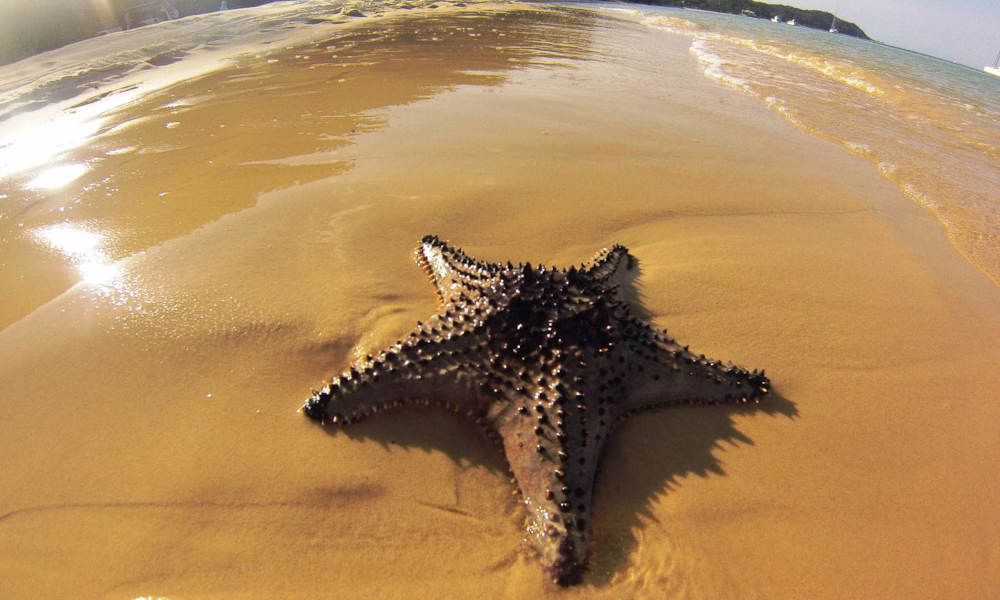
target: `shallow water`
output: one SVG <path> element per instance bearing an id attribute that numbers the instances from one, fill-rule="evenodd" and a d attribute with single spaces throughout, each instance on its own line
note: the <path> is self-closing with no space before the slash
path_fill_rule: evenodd
<path id="1" fill-rule="evenodd" d="M 658 7 L 623 8 L 610 9 L 627 14 L 647 25 L 692 38 L 691 51 L 704 66 L 704 75 L 757 97 L 801 129 L 834 142 L 873 162 L 878 170 L 915 203 L 931 211 L 942 224 L 956 248 L 997 283 L 1000 279 L 1000 79 L 964 66 L 885 45 L 759 19 Z"/>
<path id="2" fill-rule="evenodd" d="M 952 249 L 937 222 L 859 157 L 794 127 L 751 95 L 706 78 L 690 38 L 587 10 L 504 6 L 401 12 L 352 23 L 309 23 L 292 18 L 306 4 L 284 3 L 267 11 L 288 10 L 290 41 L 239 51 L 220 43 L 221 59 L 188 80 L 142 76 L 185 66 L 185 59 L 128 76 L 111 87 L 138 90 L 126 103 L 111 94 L 74 109 L 51 105 L 42 122 L 91 123 L 97 128 L 30 168 L 4 178 L 6 200 L 20 212 L 3 229 L 4 328 L 0 337 L 0 597 L 312 598 L 340 594 L 385 597 L 989 597 L 997 592 L 996 426 L 998 289 Z M 411 259 L 412 247 L 426 233 L 438 233 L 477 257 L 568 266 L 615 242 L 628 245 L 642 268 L 635 291 L 641 310 L 697 351 L 768 371 L 777 395 L 757 409 L 678 410 L 643 414 L 621 425 L 608 447 L 594 499 L 590 568 L 581 585 L 566 592 L 553 586 L 520 540 L 524 511 L 511 489 L 502 453 L 471 424 L 441 411 L 414 409 L 386 414 L 342 431 L 322 429 L 295 412 L 309 391 L 356 359 L 390 344 L 435 310 L 435 294 Z M 51 167 L 72 165 L 59 188 L 35 180 Z M 180 21 L 170 29 L 148 28 L 183 47 Z"/>

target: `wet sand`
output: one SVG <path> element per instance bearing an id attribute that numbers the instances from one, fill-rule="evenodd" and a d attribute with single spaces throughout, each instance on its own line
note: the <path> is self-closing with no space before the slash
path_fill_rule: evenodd
<path id="1" fill-rule="evenodd" d="M 76 161 L 104 156 L 86 176 L 22 214 L 23 234 L 8 246 L 6 283 L 32 279 L 2 303 L 6 326 L 0 333 L 0 596 L 105 598 L 526 597 L 987 597 L 1000 591 L 998 443 L 1000 292 L 951 248 L 941 229 L 860 158 L 800 131 L 752 100 L 703 78 L 685 40 L 571 9 L 524 10 L 514 6 L 366 21 L 325 44 L 276 53 L 168 90 L 116 116 L 123 124 L 77 152 Z M 590 569 L 582 585 L 564 591 L 550 584 L 519 539 L 523 514 L 509 482 L 502 452 L 470 423 L 436 409 L 398 411 L 340 431 L 325 431 L 295 412 L 311 388 L 358 357 L 391 343 L 436 309 L 436 296 L 410 255 L 418 239 L 433 232 L 480 258 L 570 265 L 613 243 L 625 243 L 641 263 L 637 294 L 654 320 L 696 351 L 768 371 L 777 393 L 757 409 L 693 408 L 643 414 L 622 425 L 610 443 L 594 502 Z M 58 224 L 89 233 L 90 255 L 39 243 L 36 232 Z M 80 270 L 84 260 L 104 260 L 105 269 Z"/>

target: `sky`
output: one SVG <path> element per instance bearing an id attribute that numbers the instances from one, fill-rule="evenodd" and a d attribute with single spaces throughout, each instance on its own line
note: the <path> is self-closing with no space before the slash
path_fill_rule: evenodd
<path id="1" fill-rule="evenodd" d="M 882 42 L 964 64 L 979 69 L 986 65 L 992 65 L 1000 49 L 1000 0 L 769 0 L 773 2 L 802 8 L 825 10 L 858 25 L 872 38 Z"/>

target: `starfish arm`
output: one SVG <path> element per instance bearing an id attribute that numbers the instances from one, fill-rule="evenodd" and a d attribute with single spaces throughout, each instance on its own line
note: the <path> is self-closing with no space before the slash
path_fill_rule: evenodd
<path id="1" fill-rule="evenodd" d="M 662 406 L 697 404 L 711 404 L 756 402 L 769 391 L 770 382 L 763 372 L 749 371 L 741 367 L 707 358 L 702 354 L 696 354 L 681 346 L 662 332 L 647 326 L 631 343 L 631 359 L 629 363 L 629 382 L 627 387 L 625 405 L 627 410 L 631 411 Z"/>
<path id="2" fill-rule="evenodd" d="M 349 370 L 312 394 L 305 402 L 303 408 L 306 415 L 318 421 L 348 424 L 389 409 L 418 400 L 439 404 L 472 416 L 481 416 L 486 405 L 478 401 L 477 390 L 486 381 L 480 365 L 486 357 L 481 344 L 466 331 L 431 333 L 437 329 L 429 326 L 421 328 L 407 339 L 399 342 L 377 356 L 351 366 Z"/>
<path id="3" fill-rule="evenodd" d="M 489 285 L 495 278 L 501 266 L 475 260 L 467 255 L 460 249 L 452 247 L 435 236 L 428 235 L 423 238 L 415 251 L 416 260 L 435 286 L 443 305 L 458 303 L 478 293 Z"/>
<path id="4" fill-rule="evenodd" d="M 603 417 L 604 411 L 596 399 L 596 379 L 592 390 L 572 384 L 581 371 L 567 364 L 564 375 L 552 381 L 548 387 L 538 388 L 549 394 L 533 394 L 528 400 L 514 399 L 512 405 L 520 405 L 518 410 L 505 413 L 496 427 L 511 469 L 518 484 L 527 513 L 526 538 L 537 552 L 542 563 L 557 583 L 563 585 L 578 582 L 587 562 L 589 533 L 593 489 L 598 463 L 609 429 Z"/>
<path id="5" fill-rule="evenodd" d="M 581 272 L 592 281 L 596 283 L 602 283 L 607 286 L 620 285 L 624 283 L 628 275 L 636 269 L 638 263 L 636 258 L 630 254 L 627 248 L 621 245 L 615 245 L 610 248 L 602 249 L 584 265 Z"/>

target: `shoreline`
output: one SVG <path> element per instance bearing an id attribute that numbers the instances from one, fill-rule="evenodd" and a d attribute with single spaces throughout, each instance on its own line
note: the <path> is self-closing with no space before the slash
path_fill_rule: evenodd
<path id="1" fill-rule="evenodd" d="M 11 299 L 0 307 L 0 330 L 29 313 L 34 307 L 86 280 L 78 266 L 92 254 L 103 263 L 113 262 L 143 251 L 156 242 L 180 232 L 169 230 L 151 239 L 82 239 L 83 249 L 70 249 L 69 265 L 61 255 L 68 249 L 51 244 L 41 229 L 67 220 L 101 217 L 100 211 L 78 209 L 106 190 L 111 197 L 115 188 L 108 184 L 115 168 L 130 173 L 134 163 L 162 157 L 161 147 L 141 148 L 131 143 L 115 144 L 129 128 L 150 129 L 149 115 L 135 114 L 134 106 L 146 107 L 191 82 L 227 73 L 235 69 L 252 70 L 254 62 L 267 61 L 272 54 L 287 54 L 287 47 L 307 47 L 330 36 L 335 38 L 384 20 L 468 11 L 464 2 L 444 2 L 431 10 L 432 0 L 381 5 L 381 10 L 361 17 L 332 17 L 328 24 L 313 23 L 277 33 L 261 32 L 255 40 L 206 52 L 206 57 L 192 57 L 152 69 L 137 69 L 127 48 L 115 47 L 114 56 L 126 55 L 124 74 L 112 77 L 92 92 L 77 92 L 90 86 L 69 76 L 75 95 L 37 111 L 11 115 L 0 127 L 0 240 L 11 264 L 30 265 L 27 269 L 0 270 L 0 286 L 11 291 Z M 68 186 L 34 187 L 31 182 L 85 165 Z M 145 53 L 164 43 L 165 31 L 150 29 L 140 41 Z M 469 5 L 485 11 L 526 7 L 516 2 L 472 1 Z M 88 48 L 85 43 L 64 61 L 87 61 L 101 48 Z M 197 30 L 170 52 L 187 55 L 197 43 Z M 313 178 L 331 174 L 303 164 L 301 177 Z M 158 114 L 183 111 L 188 98 L 178 104 L 157 107 Z M 141 202 L 148 211 L 164 190 L 145 190 L 143 194 L 154 199 Z M 246 186 L 244 205 L 250 205 L 261 181 Z M 67 79 L 62 61 L 53 61 L 56 80 Z M 195 225 L 212 220 L 194 205 Z M 205 15 L 195 15 L 190 23 L 173 23 L 197 29 Z M 164 157 L 161 169 L 184 168 Z M 349 139 L 352 127 L 330 134 Z M 69 92 L 59 87 L 49 92 L 57 97 Z M 30 230 L 40 231 L 43 239 L 27 234 Z M 354 124 L 363 127 L 363 119 L 355 115 Z M 275 41 L 281 42 L 279 49 L 269 46 Z M 326 140 L 328 146 L 337 145 L 337 140 Z M 54 206 L 63 214 L 51 215 Z M 414 8 L 393 8 L 404 4 Z M 264 164 L 258 170 L 274 168 Z M 264 15 L 277 20 L 280 15 Z M 217 132 L 201 132 L 214 137 Z"/>
<path id="2" fill-rule="evenodd" d="M 652 27 L 693 38 L 691 51 L 704 66 L 705 76 L 721 84 L 744 92 L 766 105 L 796 127 L 812 136 L 838 144 L 852 154 L 866 159 L 912 203 L 933 215 L 955 251 L 999 288 L 1000 276 L 994 250 L 997 225 L 990 209 L 991 198 L 986 192 L 994 178 L 978 153 L 996 153 L 985 134 L 980 138 L 956 137 L 950 146 L 939 146 L 934 131 L 921 126 L 913 131 L 898 130 L 894 134 L 914 136 L 915 147 L 926 146 L 925 152 L 956 153 L 952 166 L 960 174 L 953 177 L 925 176 L 919 151 L 909 151 L 886 139 L 884 131 L 877 134 L 840 125 L 801 97 L 790 103 L 769 76 L 739 63 L 777 57 L 794 64 L 801 63 L 806 69 L 786 76 L 806 77 L 811 70 L 832 78 L 845 86 L 866 92 L 854 98 L 835 88 L 819 90 L 811 86 L 822 85 L 815 80 L 806 85 L 813 93 L 837 95 L 840 102 L 859 105 L 858 109 L 898 115 L 918 124 L 941 120 L 941 132 L 950 127 L 963 130 L 989 129 L 989 120 L 972 126 L 960 116 L 950 112 L 958 98 L 944 99 L 934 95 L 914 94 L 906 88 L 938 85 L 932 80 L 904 79 L 892 85 L 901 95 L 886 103 L 869 104 L 869 95 L 879 99 L 887 95 L 885 86 L 890 84 L 879 73 L 866 70 L 813 47 L 808 49 L 779 45 L 773 41 L 760 42 L 740 36 L 732 37 L 717 32 L 715 27 L 671 15 L 662 18 L 654 13 L 637 13 L 638 20 Z M 740 46 L 752 47 L 757 53 L 735 59 L 730 53 L 735 50 L 738 56 Z M 705 44 L 720 42 L 721 57 L 705 49 Z M 886 48 L 921 57 L 927 55 L 880 43 Z M 927 106 L 926 112 L 905 110 L 906 103 Z M 767 69 L 782 69 L 786 64 L 768 63 Z M 991 114 L 989 106 L 980 109 Z M 727 47 L 722 41 L 735 43 Z M 953 64 L 936 58 L 942 64 Z M 987 168 L 982 174 L 976 168 Z"/>

